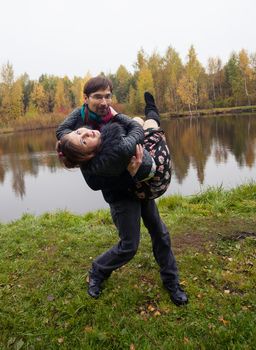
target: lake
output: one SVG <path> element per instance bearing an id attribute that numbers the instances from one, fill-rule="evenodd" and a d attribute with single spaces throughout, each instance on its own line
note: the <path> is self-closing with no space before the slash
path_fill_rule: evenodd
<path id="1" fill-rule="evenodd" d="M 7 222 L 21 217 L 23 213 L 39 214 L 61 210 L 68 210 L 77 214 L 81 214 L 98 209 L 107 208 L 100 191 L 94 192 L 87 186 L 81 174 L 79 169 L 71 170 L 64 169 L 60 164 L 55 152 L 55 129 L 37 131 L 23 132 L 11 134 L 0 135 L 0 222 Z M 170 187 L 165 195 L 176 194 L 189 195 L 197 193 L 211 186 L 222 186 L 228 189 L 252 180 L 256 181 L 256 115 L 235 115 L 233 116 L 217 116 L 163 120 L 162 124 L 166 134 L 168 144 L 172 154 L 173 174 Z"/>

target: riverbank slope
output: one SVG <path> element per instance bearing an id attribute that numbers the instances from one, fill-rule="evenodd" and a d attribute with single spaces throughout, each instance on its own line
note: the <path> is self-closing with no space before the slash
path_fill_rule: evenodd
<path id="1" fill-rule="evenodd" d="M 149 237 L 143 226 L 139 252 L 132 261 L 114 273 L 106 283 L 100 300 L 93 300 L 86 294 L 86 278 L 92 259 L 116 242 L 117 235 L 108 211 L 100 211 L 82 216 L 76 216 L 66 212 L 50 213 L 37 217 L 27 215 L 11 224 L 0 224 L 0 348 L 23 349 L 140 349 L 221 349 L 234 348 L 252 349 L 255 343 L 256 331 L 256 296 L 255 292 L 256 274 L 255 252 L 256 244 L 256 184 L 248 184 L 229 191 L 219 188 L 211 189 L 199 195 L 190 197 L 173 196 L 161 199 L 159 203 L 161 214 L 172 234 L 172 240 L 180 271 L 181 283 L 188 293 L 191 300 L 187 306 L 178 308 L 170 302 L 168 294 L 162 287 L 157 266 L 153 258 Z"/>
<path id="2" fill-rule="evenodd" d="M 65 119 L 66 115 L 60 114 L 47 114 L 43 115 L 39 115 L 32 117 L 22 117 L 9 124 L 5 126 L 4 125 L 0 126 L 0 134 L 9 133 L 21 131 L 40 129 L 55 128 Z M 237 114 L 241 114 L 256 113 L 256 106 L 239 106 L 241 107 L 219 108 L 215 108 L 202 110 L 192 111 L 192 116 L 196 117 L 199 116 L 227 115 Z M 173 118 L 192 117 L 188 111 L 184 111 L 182 112 L 171 112 L 161 113 L 161 118 Z M 143 117 L 143 114 L 138 116 Z"/>

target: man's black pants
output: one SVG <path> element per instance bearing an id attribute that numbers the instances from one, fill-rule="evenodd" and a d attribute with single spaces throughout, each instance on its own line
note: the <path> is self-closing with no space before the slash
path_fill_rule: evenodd
<path id="1" fill-rule="evenodd" d="M 136 253 L 139 245 L 140 237 L 140 219 L 142 218 L 145 226 L 150 234 L 154 256 L 160 268 L 161 277 L 164 284 L 174 284 L 178 283 L 178 272 L 174 255 L 171 249 L 171 245 L 169 233 L 165 225 L 162 221 L 159 214 L 158 209 L 154 200 L 142 201 L 130 199 L 123 200 L 110 204 L 111 214 L 118 231 L 120 239 L 118 243 L 101 255 L 96 258 L 92 265 L 93 266 L 92 273 L 101 278 L 105 279 L 109 277 L 112 271 L 122 266 L 132 259 Z"/>

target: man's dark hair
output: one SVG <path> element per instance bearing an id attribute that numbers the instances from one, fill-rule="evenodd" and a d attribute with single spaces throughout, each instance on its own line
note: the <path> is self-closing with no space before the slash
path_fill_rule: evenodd
<path id="1" fill-rule="evenodd" d="M 113 89 L 113 87 L 112 82 L 107 78 L 103 76 L 99 76 L 92 78 L 86 82 L 84 86 L 83 93 L 87 96 L 99 90 L 104 90 L 108 88 L 109 86 L 111 93 Z"/>

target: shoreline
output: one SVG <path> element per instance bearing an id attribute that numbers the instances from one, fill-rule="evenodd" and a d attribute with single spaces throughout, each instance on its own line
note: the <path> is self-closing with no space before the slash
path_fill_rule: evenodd
<path id="1" fill-rule="evenodd" d="M 252 113 L 252 114 L 256 113 L 256 106 L 239 106 L 241 107 L 220 108 L 202 109 L 204 110 L 192 111 L 191 116 L 188 111 L 180 112 L 168 112 L 160 113 L 161 118 L 166 119 L 172 119 L 198 117 L 216 116 L 239 115 Z M 62 120 L 64 120 L 67 115 L 59 115 L 45 114 L 45 115 L 32 118 L 31 120 L 27 119 L 27 123 L 20 118 L 17 122 L 21 121 L 23 123 L 17 127 L 13 126 L 0 127 L 0 135 L 11 133 L 24 131 L 39 130 L 54 128 L 56 128 Z M 49 119 L 54 119 L 54 121 L 49 121 Z M 144 117 L 140 115 L 138 116 Z"/>

